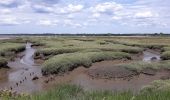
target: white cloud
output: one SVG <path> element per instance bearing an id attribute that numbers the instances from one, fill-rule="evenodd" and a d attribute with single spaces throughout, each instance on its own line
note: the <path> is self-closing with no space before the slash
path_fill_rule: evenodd
<path id="1" fill-rule="evenodd" d="M 0 10 L 0 14 L 8 14 L 12 12 L 10 9 L 4 8 L 5 9 L 1 8 Z"/>
<path id="2" fill-rule="evenodd" d="M 75 22 L 71 21 L 73 20 L 66 19 L 63 21 L 65 28 L 67 26 L 76 28 L 79 27 L 83 27 L 83 25 L 79 23 Z"/>
<path id="3" fill-rule="evenodd" d="M 15 2 L 17 0 L 0 0 L 0 4 L 7 5 L 9 5 Z"/>
<path id="4" fill-rule="evenodd" d="M 73 12 L 78 12 L 82 10 L 84 6 L 82 5 L 75 5 L 69 4 L 68 7 L 64 8 L 62 8 L 68 12 L 75 13 Z"/>
<path id="5" fill-rule="evenodd" d="M 33 8 L 36 12 L 45 13 L 61 14 L 67 14 L 76 13 L 82 10 L 84 6 L 82 5 L 76 5 L 70 4 L 68 5 L 63 7 L 63 5 L 59 6 L 60 5 L 54 5 L 50 6 L 44 5 L 34 5 Z"/>
<path id="6" fill-rule="evenodd" d="M 92 16 L 92 18 L 98 18 L 102 15 L 99 13 L 93 13 Z"/>
<path id="7" fill-rule="evenodd" d="M 106 3 L 101 3 L 96 5 L 96 6 L 91 8 L 92 11 L 96 13 L 96 12 L 99 13 L 114 13 L 114 12 L 122 9 L 124 7 L 120 4 L 118 4 L 114 2 L 104 2 Z"/>
<path id="8" fill-rule="evenodd" d="M 146 18 L 153 17 L 157 17 L 158 15 L 153 13 L 150 11 L 140 11 L 142 12 L 137 12 L 134 16 L 134 17 L 141 18 Z"/>
<path id="9" fill-rule="evenodd" d="M 162 2 L 162 0 L 138 0 L 132 3 L 125 4 L 117 3 L 112 1 L 108 1 L 106 2 L 99 0 L 98 0 L 91 1 L 96 3 L 93 3 L 82 1 L 86 3 L 78 2 L 65 3 L 61 2 L 53 3 L 52 4 L 53 0 L 50 1 L 50 3 L 46 3 L 45 0 L 39 0 L 35 1 L 31 0 L 0 0 L 0 24 L 3 25 L 12 25 L 27 24 L 29 23 L 37 25 L 49 26 L 60 25 L 66 27 L 81 27 L 93 25 L 96 26 L 101 26 L 105 24 L 109 24 L 111 26 L 115 24 L 116 22 L 116 25 L 125 25 L 129 27 L 131 26 L 136 27 L 145 27 L 149 26 L 156 27 L 156 26 L 161 27 L 166 27 L 170 25 L 170 15 L 169 11 L 170 7 L 170 1 L 166 0 L 167 1 Z M 13 7 L 11 4 L 18 5 Z M 1 17 L 3 16 L 8 16 L 6 17 Z M 6 5 L 8 6 L 3 6 Z M 9 17 L 12 16 L 14 17 Z"/>
<path id="10" fill-rule="evenodd" d="M 123 18 L 119 16 L 113 16 L 112 19 L 115 20 L 121 20 Z"/>
<path id="11" fill-rule="evenodd" d="M 45 19 L 41 20 L 36 24 L 46 26 L 51 26 L 58 25 L 59 21 L 57 20 L 48 20 L 46 19 L 44 20 Z"/>
<path id="12" fill-rule="evenodd" d="M 17 22 L 17 18 L 10 16 L 3 16 L 5 17 L 0 17 L 0 25 L 17 25 L 21 23 L 18 21 Z"/>

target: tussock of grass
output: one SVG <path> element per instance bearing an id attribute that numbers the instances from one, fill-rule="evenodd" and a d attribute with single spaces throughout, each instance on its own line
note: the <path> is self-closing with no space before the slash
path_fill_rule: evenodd
<path id="1" fill-rule="evenodd" d="M 45 62 L 43 65 L 42 71 L 44 75 L 49 74 L 56 74 L 62 72 L 66 72 L 72 70 L 77 67 L 79 66 L 83 66 L 88 67 L 94 62 L 96 62 L 104 60 L 122 59 L 124 58 L 126 59 L 130 59 L 130 55 L 126 53 L 120 52 L 90 52 L 80 53 L 76 52 L 78 53 L 63 54 L 55 56 L 46 61 Z"/>
<path id="2" fill-rule="evenodd" d="M 138 61 L 140 62 L 134 62 L 127 64 L 122 64 L 116 65 L 120 67 L 125 67 L 125 68 L 139 72 L 140 72 L 144 69 L 150 68 L 151 69 L 155 69 L 155 70 L 163 68 L 164 69 L 169 69 L 170 67 L 170 62 L 168 61 L 154 62 L 150 63 L 148 62 L 144 62 L 140 61 L 142 62 Z"/>
<path id="3" fill-rule="evenodd" d="M 170 58 L 170 51 L 166 51 L 161 54 L 161 59 L 164 60 L 169 60 Z"/>
<path id="4" fill-rule="evenodd" d="M 164 49 L 163 47 L 164 51 L 170 51 L 170 47 L 164 47 Z"/>
<path id="5" fill-rule="evenodd" d="M 13 56 L 17 53 L 22 51 L 25 50 L 25 45 L 24 45 L 20 43 L 0 43 L 1 48 L 0 49 L 0 56 L 2 56 L 8 58 L 12 57 Z"/>
<path id="6" fill-rule="evenodd" d="M 151 84 L 144 87 L 143 88 L 141 91 L 142 92 L 152 92 L 165 91 L 169 91 L 170 93 L 170 80 L 156 80 L 151 83 Z"/>
<path id="7" fill-rule="evenodd" d="M 38 50 L 35 54 L 35 58 L 41 55 L 46 56 L 52 55 L 56 55 L 66 53 L 71 53 L 76 52 L 82 50 L 78 48 L 44 48 L 46 49 Z"/>

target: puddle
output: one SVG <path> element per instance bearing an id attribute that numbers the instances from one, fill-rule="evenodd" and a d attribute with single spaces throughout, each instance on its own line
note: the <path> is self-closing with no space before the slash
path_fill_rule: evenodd
<path id="1" fill-rule="evenodd" d="M 143 61 L 149 62 L 156 61 L 160 61 L 161 59 L 160 58 L 160 54 L 156 52 L 151 51 L 147 50 L 149 51 L 144 51 L 143 54 Z"/>

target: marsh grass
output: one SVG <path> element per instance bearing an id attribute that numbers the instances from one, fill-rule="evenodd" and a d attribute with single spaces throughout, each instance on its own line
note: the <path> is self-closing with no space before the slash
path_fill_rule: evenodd
<path id="1" fill-rule="evenodd" d="M 34 94 L 28 97 L 18 97 L 12 100 L 169 100 L 170 98 L 170 90 L 166 90 L 154 91 L 147 91 L 134 94 L 133 93 L 129 91 L 130 92 L 120 92 L 102 91 L 84 91 L 81 87 L 74 85 L 65 84 L 57 86 L 56 87 L 52 89 L 45 92 L 37 93 L 39 94 Z M 11 99 L 2 99 L 5 100 L 9 100 Z M 9 96 L 8 98 L 10 98 Z"/>
<path id="2" fill-rule="evenodd" d="M 77 67 L 80 66 L 90 67 L 92 63 L 105 60 L 123 59 L 131 59 L 130 55 L 126 53 L 120 52 L 83 52 L 85 53 L 76 52 L 78 53 L 63 54 L 55 56 L 51 58 L 46 61 L 45 62 L 43 65 L 42 71 L 44 75 L 49 74 L 55 74 L 65 72 L 72 70 Z"/>
<path id="3" fill-rule="evenodd" d="M 0 42 L 0 67 L 7 67 L 7 61 L 13 59 L 11 58 L 15 57 L 16 53 L 20 52 L 24 50 L 25 50 L 25 45 L 24 45 L 21 43 L 16 43 L 4 42 Z"/>
<path id="4" fill-rule="evenodd" d="M 25 49 L 25 45 L 20 43 L 0 43 L 1 48 L 0 49 L 0 54 L 1 56 L 5 56 L 7 54 L 5 53 L 14 52 L 15 53 L 23 51 Z"/>
<path id="5" fill-rule="evenodd" d="M 35 54 L 35 58 L 39 58 L 40 55 L 46 56 L 44 57 L 47 58 L 51 57 L 55 55 L 66 53 L 82 52 L 89 51 L 96 51 L 94 52 L 103 51 L 117 51 L 129 53 L 135 54 L 133 53 L 140 53 L 144 50 L 142 48 L 129 46 L 124 45 L 120 44 L 115 44 L 104 41 L 101 39 L 97 40 L 96 38 L 91 39 L 81 38 L 83 39 L 75 38 L 63 38 L 59 37 L 61 38 L 45 38 L 43 39 L 41 38 L 35 41 L 38 41 L 44 44 L 44 47 L 37 50 Z"/>
<path id="6" fill-rule="evenodd" d="M 145 69 L 151 69 L 155 70 L 162 69 L 170 69 L 170 64 L 169 60 L 167 61 L 153 62 L 152 63 L 148 62 L 144 62 L 140 61 L 136 62 L 132 62 L 127 64 L 119 64 L 115 66 L 123 67 L 127 68 L 127 69 L 135 71 L 140 73 L 142 71 Z"/>
<path id="7" fill-rule="evenodd" d="M 170 51 L 166 51 L 161 54 L 161 59 L 164 60 L 169 60 L 170 58 Z"/>

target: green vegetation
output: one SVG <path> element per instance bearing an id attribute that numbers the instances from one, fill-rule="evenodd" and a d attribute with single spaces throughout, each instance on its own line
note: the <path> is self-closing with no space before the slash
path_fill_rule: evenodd
<path id="1" fill-rule="evenodd" d="M 161 54 L 161 59 L 165 60 L 169 60 L 170 58 L 170 51 L 166 51 Z"/>
<path id="2" fill-rule="evenodd" d="M 131 53 L 133 54 L 142 52 L 143 49 L 138 47 L 127 46 L 120 44 L 115 44 L 107 42 L 103 41 L 105 40 L 95 38 L 86 40 L 86 38 L 82 39 L 76 38 L 65 38 L 67 37 L 60 38 L 62 37 L 54 38 L 51 37 L 43 39 L 42 38 L 38 39 L 44 44 L 44 48 L 38 49 L 35 55 L 35 58 L 40 58 L 40 55 L 42 58 L 42 56 L 48 59 L 48 58 L 53 56 L 56 55 L 66 53 L 83 52 L 88 51 L 92 51 L 96 52 L 101 51 L 117 51 L 122 52 Z"/>
<path id="3" fill-rule="evenodd" d="M 73 85 L 68 85 L 64 84 L 66 85 L 61 85 L 56 87 L 51 90 L 49 90 L 45 92 L 40 93 L 31 95 L 32 96 L 22 96 L 18 97 L 18 96 L 12 98 L 4 96 L 0 97 L 4 100 L 37 100 L 169 100 L 170 98 L 170 92 L 169 88 L 165 90 L 160 90 L 155 92 L 153 91 L 147 90 L 139 92 L 141 93 L 135 94 L 134 94 L 130 92 L 120 92 L 102 91 L 94 91 L 88 92 L 90 91 L 85 91 L 80 87 Z"/>
<path id="4" fill-rule="evenodd" d="M 152 63 L 139 61 L 138 62 L 134 62 L 127 64 L 119 64 L 116 66 L 123 67 L 124 67 L 128 69 L 139 73 L 146 69 L 156 70 L 161 69 L 170 69 L 170 61 L 169 60 L 167 61 L 153 62 Z"/>
<path id="5" fill-rule="evenodd" d="M 159 69 L 165 69 L 170 70 L 170 61 L 169 63 L 170 55 L 170 37 L 33 37 L 35 38 L 29 37 L 24 38 L 18 38 L 10 40 L 5 41 L 0 41 L 0 66 L 4 66 L 7 64 L 7 60 L 13 55 L 20 51 L 24 50 L 24 42 L 28 41 L 32 42 L 34 46 L 42 46 L 42 48 L 38 48 L 37 52 L 35 54 L 34 58 L 39 59 L 44 59 L 45 61 L 42 67 L 42 71 L 44 75 L 64 73 L 73 70 L 79 66 L 90 67 L 92 63 L 101 61 L 105 60 L 126 59 L 130 59 L 133 55 L 142 53 L 143 50 L 147 48 L 151 49 L 155 49 L 161 52 L 161 57 L 164 61 L 148 63 L 142 61 L 123 64 L 119 64 L 115 65 L 115 66 L 128 68 L 126 69 L 137 72 L 137 74 L 142 73 L 151 74 L 155 72 Z M 84 91 L 81 87 L 73 85 L 63 85 L 57 86 L 50 90 L 43 92 L 31 95 L 32 96 L 22 96 L 18 95 L 14 96 L 9 92 L 2 92 L 0 96 L 2 100 L 62 100 L 170 100 L 170 80 L 157 80 L 146 86 L 139 92 L 135 94 L 130 91 L 121 92 L 105 91 Z"/>
<path id="6" fill-rule="evenodd" d="M 89 67 L 92 63 L 105 60 L 124 59 L 122 58 L 126 59 L 130 59 L 130 55 L 126 53 L 120 52 L 87 52 L 83 53 L 75 53 L 63 54 L 55 56 L 51 58 L 46 61 L 45 62 L 43 65 L 42 71 L 44 75 L 53 74 L 61 73 L 62 72 L 66 72 L 72 70 L 77 67 L 80 66 L 82 66 Z"/>
<path id="7" fill-rule="evenodd" d="M 7 67 L 7 61 L 13 58 L 14 56 L 15 58 L 16 53 L 21 52 L 21 51 L 25 50 L 25 45 L 20 40 L 14 39 L 10 39 L 12 40 L 8 40 L 2 41 L 1 39 L 0 44 L 0 67 Z"/>
<path id="8" fill-rule="evenodd" d="M 155 49 L 160 49 L 164 47 L 165 46 L 169 46 L 170 38 L 168 37 L 114 37 L 114 40 L 113 38 L 109 40 L 110 39 L 104 40 L 106 41 L 114 43 L 127 45 L 132 46 L 138 46 L 146 48 Z"/>
<path id="9" fill-rule="evenodd" d="M 0 49 L 0 55 L 3 56 L 9 56 L 10 54 L 8 53 L 15 53 L 23 51 L 25 48 L 26 47 L 22 44 L 18 43 L 0 43 L 1 48 Z"/>
<path id="10" fill-rule="evenodd" d="M 170 93 L 169 89 L 170 91 L 170 80 L 156 80 L 154 81 L 150 84 L 144 87 L 143 88 L 141 91 L 142 92 L 152 92 L 165 91 L 169 91 Z"/>

